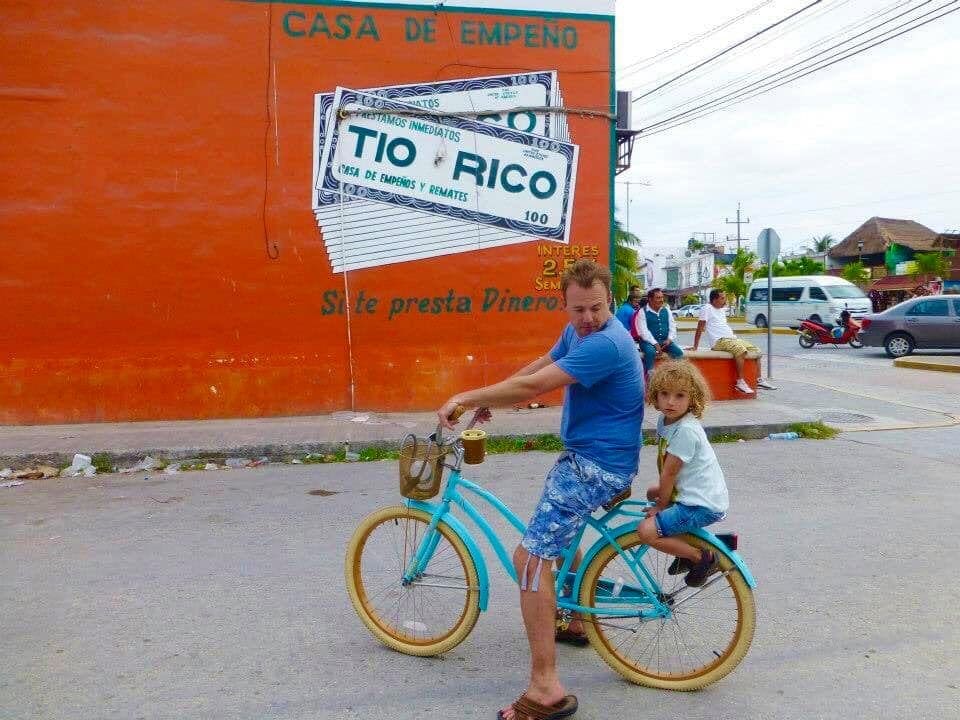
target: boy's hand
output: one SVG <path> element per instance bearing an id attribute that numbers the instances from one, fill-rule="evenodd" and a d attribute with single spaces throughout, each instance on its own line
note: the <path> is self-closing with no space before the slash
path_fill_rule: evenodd
<path id="1" fill-rule="evenodd" d="M 665 508 L 659 505 L 655 505 L 644 508 L 644 512 L 647 518 L 653 517 L 658 513 Z"/>

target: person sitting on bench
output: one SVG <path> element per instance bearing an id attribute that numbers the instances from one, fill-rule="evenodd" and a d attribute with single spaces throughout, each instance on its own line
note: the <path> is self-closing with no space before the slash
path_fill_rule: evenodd
<path id="1" fill-rule="evenodd" d="M 643 357 L 644 373 L 648 374 L 652 370 L 657 356 L 665 351 L 671 358 L 678 359 L 683 357 L 683 349 L 675 342 L 677 331 L 676 324 L 671 311 L 665 304 L 665 297 L 661 288 L 653 288 L 647 292 L 647 303 L 645 307 L 638 309 L 633 318 L 632 334 L 639 339 L 639 344 Z"/>

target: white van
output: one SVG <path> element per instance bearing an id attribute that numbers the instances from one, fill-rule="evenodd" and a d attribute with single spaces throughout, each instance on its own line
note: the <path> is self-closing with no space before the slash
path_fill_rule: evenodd
<path id="1" fill-rule="evenodd" d="M 776 326 L 798 327 L 801 319 L 810 319 L 819 322 L 836 324 L 842 311 L 846 308 L 856 320 L 873 311 L 871 302 L 860 288 L 846 280 L 834 276 L 821 275 L 817 276 L 782 276 L 772 278 L 772 317 L 768 317 L 767 294 L 767 278 L 758 278 L 753 281 L 748 290 L 745 313 L 747 322 L 762 328 L 770 324 Z"/>

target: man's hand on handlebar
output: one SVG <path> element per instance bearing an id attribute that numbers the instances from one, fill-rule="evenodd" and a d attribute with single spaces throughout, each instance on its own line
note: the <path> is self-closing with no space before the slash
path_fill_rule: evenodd
<path id="1" fill-rule="evenodd" d="M 441 426 L 447 429 L 453 429 L 460 417 L 466 410 L 464 406 L 460 404 L 458 400 L 451 398 L 443 404 L 437 412 L 438 419 Z"/>
<path id="2" fill-rule="evenodd" d="M 451 397 L 437 412 L 437 414 L 440 425 L 447 429 L 453 429 L 467 409 L 457 400 Z M 490 409 L 485 407 L 477 408 L 470 423 L 470 427 L 478 423 L 486 422 L 490 420 L 492 416 Z"/>

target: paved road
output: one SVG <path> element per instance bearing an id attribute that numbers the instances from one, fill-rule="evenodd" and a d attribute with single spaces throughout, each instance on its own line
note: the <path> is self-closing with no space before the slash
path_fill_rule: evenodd
<path id="1" fill-rule="evenodd" d="M 901 420 L 909 420 L 921 424 L 936 424 L 945 420 L 943 414 L 960 415 L 960 374 L 895 367 L 881 348 L 854 349 L 848 346 L 819 346 L 803 350 L 792 335 L 773 335 L 773 378 L 788 393 L 807 392 L 811 407 L 835 404 L 849 405 L 829 397 L 831 392 L 838 391 L 857 398 L 856 402 L 868 416 Z M 766 335 L 749 335 L 743 337 L 766 351 Z M 692 345 L 693 333 L 681 333 L 679 339 L 684 346 Z M 958 355 L 956 351 L 929 351 L 923 355 Z M 902 407 L 902 413 L 896 413 L 890 404 Z M 763 369 L 766 374 L 767 359 L 763 358 Z M 772 399 L 774 394 L 765 393 L 763 398 Z M 831 423 L 843 427 L 843 422 L 835 421 Z"/>
<path id="2" fill-rule="evenodd" d="M 109 476 L 42 482 L 0 491 L 0 658 L 0 718 L 251 718 L 492 718 L 496 707 L 516 694 L 525 679 L 526 658 L 513 586 L 493 567 L 493 601 L 468 640 L 441 659 L 416 659 L 387 651 L 369 636 L 351 611 L 342 584 L 342 557 L 348 537 L 363 514 L 396 500 L 394 467 L 388 462 L 353 465 L 289 466 L 151 477 Z M 742 552 L 758 579 L 759 624 L 753 647 L 737 672 L 701 693 L 677 694 L 634 687 L 616 677 L 590 649 L 560 649 L 563 677 L 582 699 L 581 720 L 621 717 L 682 717 L 696 719 L 955 718 L 960 699 L 960 628 L 956 623 L 956 520 L 960 513 L 956 468 L 960 455 L 960 428 L 850 434 L 829 442 L 752 442 L 717 446 L 731 489 L 733 508 L 727 526 L 740 531 Z M 492 457 L 474 473 L 519 510 L 528 513 L 550 456 L 532 454 Z M 653 479 L 654 454 L 644 453 L 640 483 Z"/>

